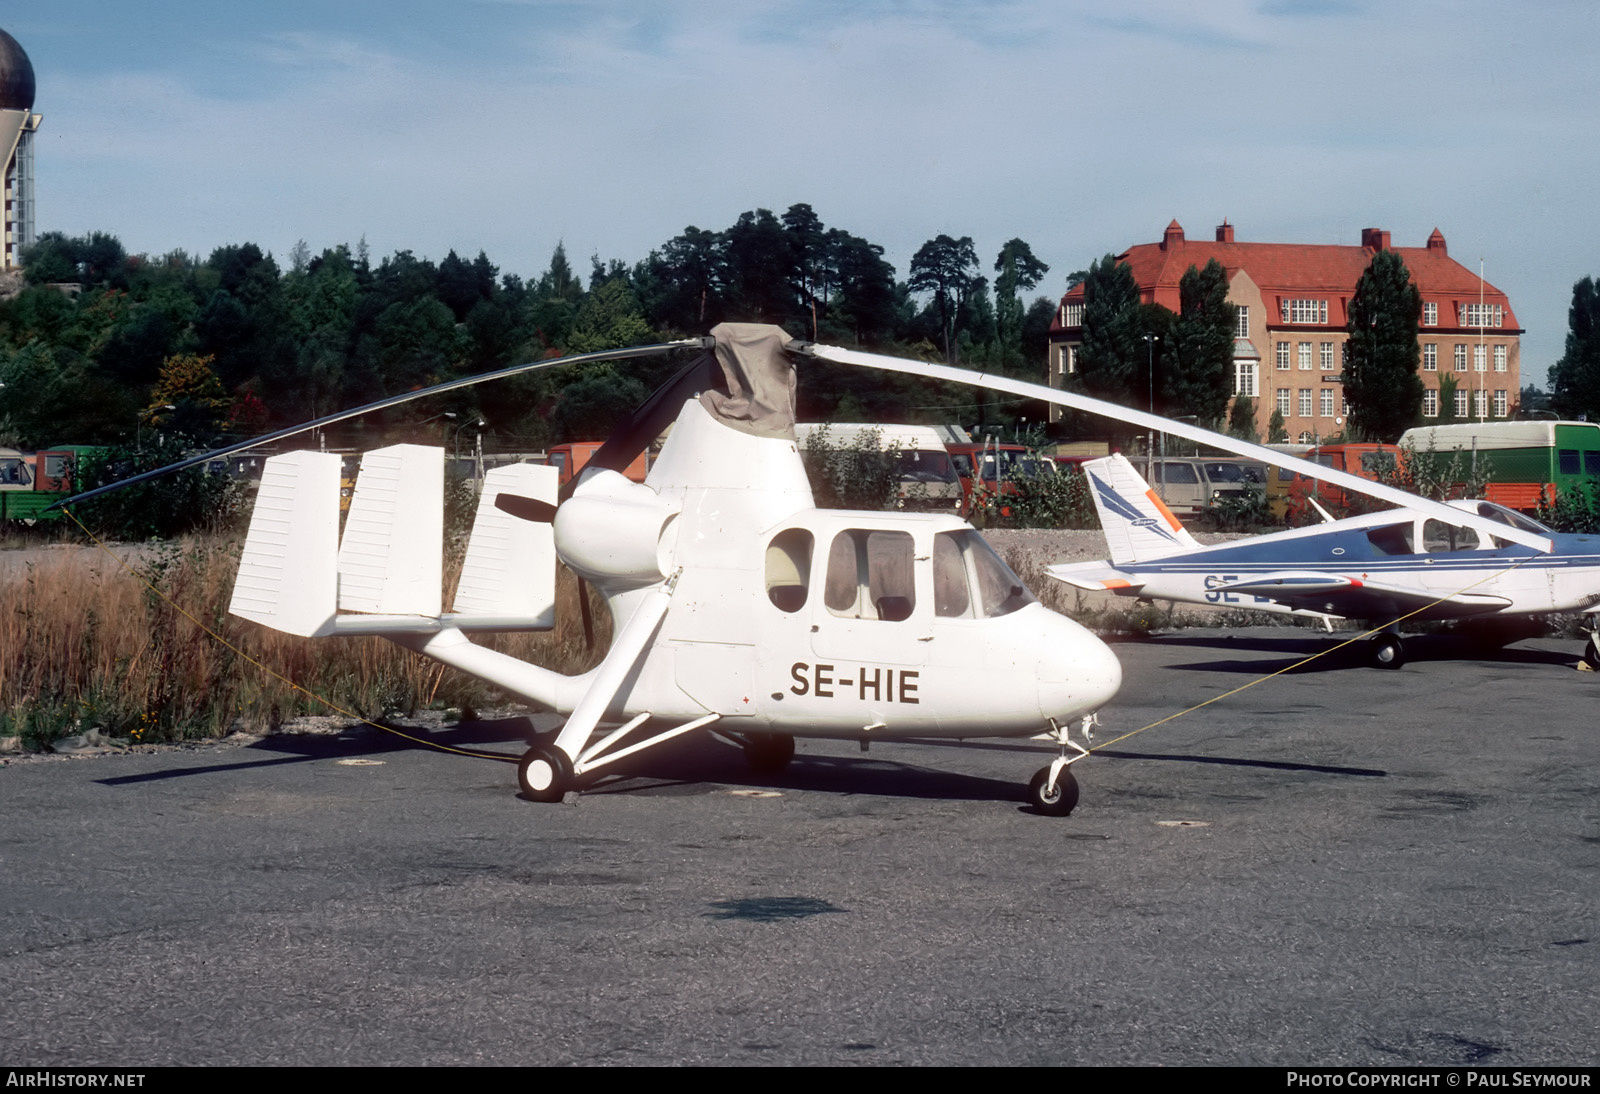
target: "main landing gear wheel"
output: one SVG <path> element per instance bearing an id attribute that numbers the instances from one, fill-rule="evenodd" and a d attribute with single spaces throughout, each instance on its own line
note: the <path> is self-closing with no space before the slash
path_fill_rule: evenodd
<path id="1" fill-rule="evenodd" d="M 523 794 L 532 800 L 540 802 L 559 802 L 570 787 L 574 776 L 571 760 L 561 749 L 553 747 L 533 746 L 525 753 L 518 764 L 519 785 Z"/>
<path id="2" fill-rule="evenodd" d="M 1047 766 L 1039 770 L 1032 778 L 1029 784 L 1029 800 L 1036 810 L 1044 815 L 1062 817 L 1069 815 L 1075 807 L 1079 798 L 1079 786 L 1069 768 L 1063 768 L 1058 776 L 1054 787 L 1047 791 L 1051 768 Z"/>
<path id="3" fill-rule="evenodd" d="M 795 753 L 794 737 L 785 734 L 751 733 L 743 737 L 743 750 L 748 764 L 757 772 L 772 773 L 784 770 L 793 758 Z"/>
<path id="4" fill-rule="evenodd" d="M 1369 655 L 1374 666 L 1386 669 L 1400 669 L 1406 662 L 1404 648 L 1401 639 L 1395 635 L 1381 634 L 1369 640 Z"/>

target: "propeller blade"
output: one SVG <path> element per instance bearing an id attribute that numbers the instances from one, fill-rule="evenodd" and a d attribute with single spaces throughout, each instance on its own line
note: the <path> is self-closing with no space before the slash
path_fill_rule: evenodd
<path id="1" fill-rule="evenodd" d="M 497 495 L 494 503 L 496 508 L 518 518 L 537 523 L 552 523 L 558 506 L 533 498 L 502 492 Z"/>

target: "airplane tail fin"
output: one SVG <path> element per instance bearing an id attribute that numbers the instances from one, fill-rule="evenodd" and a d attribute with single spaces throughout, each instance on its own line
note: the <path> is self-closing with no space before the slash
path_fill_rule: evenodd
<path id="1" fill-rule="evenodd" d="M 1163 557 L 1195 549 L 1200 546 L 1121 453 L 1088 462 L 1083 465 L 1114 563 L 1119 566 Z"/>
<path id="2" fill-rule="evenodd" d="M 340 456 L 329 453 L 296 451 L 267 460 L 228 611 L 279 631 L 309 637 L 337 634 L 430 634 L 451 627 L 466 631 L 541 630 L 554 626 L 555 556 L 550 523 L 520 520 L 494 505 L 499 492 L 509 491 L 555 504 L 558 472 L 553 468 L 517 464 L 488 473 L 455 598 L 455 614 L 442 614 L 443 544 L 443 452 L 438 448 L 401 444 L 365 454 L 341 540 L 339 533 Z"/>

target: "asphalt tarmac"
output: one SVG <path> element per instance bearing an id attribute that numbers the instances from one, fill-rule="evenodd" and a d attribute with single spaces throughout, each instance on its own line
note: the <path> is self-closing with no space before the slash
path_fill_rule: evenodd
<path id="1" fill-rule="evenodd" d="M 1053 753 L 1030 741 L 856 745 L 806 741 L 781 777 L 752 776 L 736 747 L 698 734 L 640 758 L 630 772 L 559 806 L 520 800 L 513 767 L 397 745 L 370 729 L 233 746 L 15 763 L 0 770 L 0 1065 L 399 1064 L 1006 1064 L 1595 1065 L 1599 1024 L 1600 674 L 1575 671 L 1578 641 L 1533 639 L 1492 653 L 1442 635 L 1410 640 L 1411 663 L 1398 672 L 1363 667 L 1354 652 L 1331 656 L 1115 744 L 1076 766 L 1083 796 L 1071 818 L 1041 818 L 1023 804 L 1024 783 Z M 1218 695 L 1332 643 L 1308 631 L 1194 631 L 1118 646 L 1127 681 L 1098 734 L 1101 742 Z M 514 718 L 435 731 L 437 740 L 520 752 L 529 726 Z"/>

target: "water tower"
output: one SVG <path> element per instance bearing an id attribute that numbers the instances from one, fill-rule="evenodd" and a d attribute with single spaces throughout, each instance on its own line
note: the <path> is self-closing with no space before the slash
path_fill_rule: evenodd
<path id="1" fill-rule="evenodd" d="M 7 32 L 0 30 L 0 153 L 5 163 L 4 226 L 3 248 L 0 252 L 0 268 L 17 269 L 21 250 L 36 240 L 34 192 L 33 142 L 43 116 L 32 113 L 35 91 L 34 71 L 28 56 L 17 41 Z"/>

